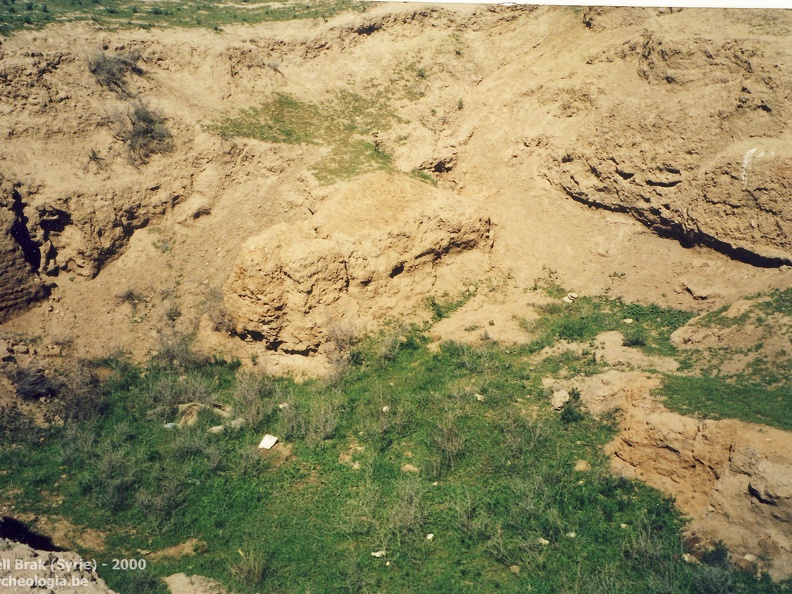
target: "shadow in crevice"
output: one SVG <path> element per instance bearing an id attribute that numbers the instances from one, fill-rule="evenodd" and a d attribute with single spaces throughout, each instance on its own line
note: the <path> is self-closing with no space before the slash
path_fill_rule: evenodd
<path id="1" fill-rule="evenodd" d="M 7 516 L 0 517 L 0 537 L 27 545 L 35 549 L 54 552 L 67 550 L 55 545 L 51 538 L 37 533 L 31 530 L 27 525 L 20 521 Z"/>

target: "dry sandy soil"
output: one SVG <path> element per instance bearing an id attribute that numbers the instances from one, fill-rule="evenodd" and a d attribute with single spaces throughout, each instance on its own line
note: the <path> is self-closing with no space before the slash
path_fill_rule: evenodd
<path id="1" fill-rule="evenodd" d="M 432 329 L 436 339 L 477 340 L 465 327 L 480 326 L 495 340 L 521 342 L 529 338 L 515 320 L 532 316 L 535 279 L 550 277 L 577 294 L 602 294 L 704 312 L 757 292 L 792 285 L 792 186 L 791 13 L 783 11 L 531 8 L 386 4 L 336 19 L 227 27 L 222 33 L 197 29 L 99 32 L 84 24 L 61 25 L 0 40 L 0 333 L 19 342 L 39 337 L 39 354 L 97 357 L 122 349 L 141 361 L 161 348 L 162 337 L 197 330 L 197 344 L 270 372 L 323 373 L 340 337 L 371 331 L 387 317 L 428 320 L 427 298 L 475 289 L 475 298 Z M 351 118 L 372 106 L 386 115 L 358 136 L 392 158 L 387 168 L 329 180 L 318 173 L 335 149 L 329 141 L 288 145 L 220 134 L 210 127 L 280 95 Z M 128 92 L 163 114 L 173 135 L 171 151 L 133 165 L 118 130 L 133 101 L 99 85 L 88 65 L 101 52 L 139 52 L 142 76 L 127 75 Z M 792 570 L 792 550 L 775 525 L 771 552 L 786 560 L 782 574 Z M 687 513 L 709 512 L 708 504 L 692 497 Z M 790 461 L 774 449 L 766 455 L 788 470 Z M 710 481 L 705 500 L 724 493 Z M 418 178 L 415 170 L 434 176 L 436 186 Z M 343 112 L 344 96 L 360 102 Z M 689 439 L 713 430 L 696 426 Z"/>

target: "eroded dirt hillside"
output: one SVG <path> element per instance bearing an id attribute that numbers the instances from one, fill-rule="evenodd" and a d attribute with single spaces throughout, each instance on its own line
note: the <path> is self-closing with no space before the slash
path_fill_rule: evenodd
<path id="1" fill-rule="evenodd" d="M 442 191 L 468 204 L 492 224 L 492 248 L 463 274 L 413 290 L 414 304 L 431 293 L 456 292 L 487 277 L 518 292 L 550 267 L 567 286 L 686 306 L 784 284 L 784 272 L 742 266 L 709 250 L 687 250 L 649 234 L 628 218 L 586 210 L 566 197 L 630 214 L 653 229 L 689 245 L 703 244 L 761 265 L 790 261 L 787 173 L 789 112 L 787 74 L 789 14 L 763 11 L 596 10 L 456 7 L 452 9 L 390 5 L 331 20 L 229 28 L 225 31 L 122 31 L 101 34 L 84 25 L 66 25 L 4 39 L 0 48 L 2 87 L 4 246 L 3 317 L 47 294 L 50 301 L 13 320 L 9 329 L 44 335 L 91 355 L 121 347 L 141 355 L 157 347 L 159 335 L 170 322 L 187 329 L 203 312 L 218 308 L 221 290 L 246 239 L 277 225 L 333 218 L 334 196 L 354 195 L 364 208 L 376 208 L 355 179 L 372 168 L 434 177 L 439 189 L 416 182 L 399 197 L 412 219 L 421 220 L 421 195 Z M 159 154 L 131 151 L 130 128 L 141 106 L 161 118 L 170 135 Z M 92 73 L 98 56 L 137 58 L 118 86 L 106 85 Z M 291 108 L 290 136 L 267 135 L 275 109 Z M 213 348 L 258 349 L 210 332 L 205 337 Z M 230 314 L 241 301 L 232 282 L 225 291 Z M 344 141 L 327 120 L 348 128 L 358 145 Z M 320 344 L 319 335 L 305 336 L 294 344 Z M 340 282 L 335 299 L 348 289 Z"/>
<path id="2" fill-rule="evenodd" d="M 792 15 L 783 11 L 447 7 L 390 4 L 335 18 L 208 30 L 97 30 L 85 24 L 60 25 L 0 40 L 0 331 L 4 366 L 56 368 L 63 357 L 101 357 L 120 349 L 143 361 L 175 337 L 195 335 L 197 345 L 267 372 L 325 373 L 341 345 L 390 319 L 431 320 L 433 305 L 464 295 L 465 305 L 431 329 L 433 339 L 473 342 L 528 342 L 526 323 L 548 297 L 532 289 L 548 283 L 585 296 L 604 295 L 703 313 L 730 304 L 736 318 L 744 296 L 792 285 L 792 212 L 789 199 L 792 152 L 789 61 Z M 622 420 L 622 436 L 613 445 L 618 469 L 674 494 L 706 540 L 722 539 L 739 552 L 775 557 L 774 576 L 789 575 L 789 485 L 771 472 L 789 469 L 788 452 L 767 447 L 753 458 L 742 427 L 670 415 L 648 396 L 654 378 L 641 375 L 634 391 L 618 383 L 603 391 L 634 404 Z M 720 325 L 715 330 L 688 325 L 674 337 L 681 350 L 742 342 L 763 345 L 729 357 L 712 348 L 704 362 L 727 374 L 751 368 L 759 356 L 788 358 L 787 322 L 768 329 Z M 665 371 L 678 368 L 672 359 L 639 360 L 618 335 L 609 337 L 622 365 Z M 101 59 L 124 68 L 103 79 Z M 697 448 L 708 439 L 718 443 L 702 454 Z M 733 448 L 741 457 L 723 459 Z M 764 537 L 765 548 L 749 545 Z"/>

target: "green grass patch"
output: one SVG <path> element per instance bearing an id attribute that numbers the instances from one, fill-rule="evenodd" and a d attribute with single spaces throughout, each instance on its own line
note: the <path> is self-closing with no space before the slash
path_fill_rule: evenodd
<path id="1" fill-rule="evenodd" d="M 427 305 L 431 311 L 433 321 L 438 321 L 447 317 L 464 305 L 476 294 L 476 289 L 472 290 L 467 289 L 459 295 L 455 297 L 450 295 L 446 292 L 441 297 L 430 296 L 426 301 Z"/>
<path id="2" fill-rule="evenodd" d="M 207 126 L 207 129 L 225 137 L 246 137 L 273 143 L 312 144 L 326 146 L 330 149 L 329 154 L 318 163 L 314 170 L 317 179 L 324 183 L 328 183 L 380 169 L 390 169 L 391 157 L 369 140 L 378 131 L 387 130 L 397 119 L 384 97 L 377 95 L 369 99 L 355 93 L 341 91 L 319 104 L 307 103 L 285 94 L 277 94 L 270 100 L 258 107 L 245 109 L 227 115 L 218 123 Z"/>
<path id="3" fill-rule="evenodd" d="M 738 383 L 715 377 L 667 376 L 659 394 L 665 397 L 665 405 L 684 414 L 698 414 L 708 418 L 733 418 L 772 426 L 786 430 L 792 430 L 792 385 L 787 383 L 775 388 L 769 388 L 763 383 L 751 383 L 743 380 Z"/>
<path id="4" fill-rule="evenodd" d="M 321 0 L 314 2 L 281 1 L 274 3 L 222 0 L 160 2 L 111 0 L 49 0 L 45 2 L 26 2 L 22 0 L 0 0 L 0 35 L 7 36 L 19 30 L 40 28 L 52 23 L 78 21 L 92 21 L 102 28 L 203 27 L 220 31 L 223 25 L 304 19 L 328 18 L 339 13 L 351 11 L 361 12 L 367 9 L 366 3 L 349 0 Z"/>
<path id="5" fill-rule="evenodd" d="M 577 298 L 572 304 L 553 303 L 540 308 L 541 317 L 535 322 L 523 322 L 524 329 L 535 336 L 528 348 L 534 352 L 555 344 L 559 339 L 571 342 L 589 342 L 602 332 L 617 330 L 623 333 L 625 346 L 639 347 L 649 354 L 674 355 L 676 350 L 670 339 L 670 335 L 694 316 L 691 312 L 661 307 L 654 305 L 630 304 L 602 297 L 584 297 Z M 623 320 L 633 320 L 629 325 Z"/>
<path id="6" fill-rule="evenodd" d="M 158 362 L 141 369 L 120 361 L 104 361 L 115 371 L 104 387 L 101 415 L 48 430 L 7 431 L 0 436 L 0 493 L 14 498 L 18 511 L 63 515 L 78 526 L 98 529 L 107 535 L 107 551 L 81 551 L 101 562 L 139 550 L 155 551 L 196 537 L 206 544 L 205 551 L 189 557 L 149 561 L 146 572 L 99 572 L 119 592 L 164 591 L 156 579 L 180 571 L 214 577 L 238 592 L 632 592 L 699 592 L 708 579 L 742 592 L 781 592 L 780 587 L 720 568 L 691 566 L 682 560 L 681 519 L 670 502 L 648 487 L 611 475 L 602 447 L 613 437 L 613 428 L 572 405 L 564 417 L 549 408 L 541 381 L 548 373 L 577 373 L 586 359 L 568 353 L 533 364 L 529 348 L 446 344 L 436 353 L 426 349 L 427 338 L 416 329 L 393 325 L 355 345 L 350 370 L 333 384 L 236 374 L 236 365 L 194 357 L 176 340 Z M 208 409 L 201 412 L 194 427 L 172 428 L 179 403 L 226 403 L 246 425 L 216 434 L 206 431 L 223 421 Z M 291 449 L 290 456 L 261 456 L 255 447 L 265 431 L 278 435 Z M 589 460 L 593 470 L 583 474 L 572 469 L 579 458 Z M 407 463 L 419 471 L 404 472 Z"/>
<path id="7" fill-rule="evenodd" d="M 410 171 L 409 175 L 419 180 L 437 187 L 438 182 L 436 178 L 430 174 L 422 170 L 418 169 L 414 169 Z"/>

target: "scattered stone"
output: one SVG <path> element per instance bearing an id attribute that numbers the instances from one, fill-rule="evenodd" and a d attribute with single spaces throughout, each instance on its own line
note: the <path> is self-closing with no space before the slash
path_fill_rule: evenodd
<path id="1" fill-rule="evenodd" d="M 411 473 L 416 473 L 421 472 L 419 468 L 410 463 L 405 463 L 401 468 L 402 472 Z"/>
<path id="2" fill-rule="evenodd" d="M 69 552 L 36 550 L 27 545 L 0 538 L 0 577 L 3 583 L 0 587 L 0 591 L 10 594 L 35 591 L 56 594 L 69 594 L 78 592 L 82 594 L 115 594 L 94 571 L 90 561 L 82 559 L 77 553 Z"/>
<path id="3" fill-rule="evenodd" d="M 289 408 L 289 404 L 287 402 L 283 402 L 278 405 L 278 408 L 281 410 Z"/>
<path id="4" fill-rule="evenodd" d="M 188 576 L 184 573 L 179 573 L 164 578 L 165 583 L 167 584 L 172 594 L 226 594 L 227 590 L 220 582 L 203 576 Z"/>
<path id="5" fill-rule="evenodd" d="M 381 558 L 385 556 L 386 555 L 386 551 L 384 550 L 378 550 L 380 551 L 372 552 L 371 551 L 371 556 L 377 558 Z"/>
<path id="6" fill-rule="evenodd" d="M 750 573 L 754 573 L 756 569 L 754 563 L 751 562 L 742 557 L 741 558 L 732 559 L 732 565 L 738 569 Z"/>
<path id="7" fill-rule="evenodd" d="M 589 462 L 585 460 L 579 460 L 575 463 L 574 470 L 580 472 L 586 472 L 591 470 L 591 466 Z"/>
<path id="8" fill-rule="evenodd" d="M 628 524 L 622 523 L 620 524 L 620 528 L 625 529 L 626 529 L 630 526 L 626 525 Z"/>
<path id="9" fill-rule="evenodd" d="M 480 402 L 484 402 L 486 398 L 485 396 L 477 393 L 475 396 L 476 400 Z"/>
<path id="10" fill-rule="evenodd" d="M 270 450 L 278 441 L 278 437 L 268 434 L 266 434 L 262 439 L 259 445 L 259 449 L 265 449 Z"/>
<path id="11" fill-rule="evenodd" d="M 630 318 L 626 318 L 622 320 L 622 323 L 627 324 L 631 324 L 635 321 L 634 320 Z"/>
<path id="12" fill-rule="evenodd" d="M 550 541 L 545 539 L 542 537 L 541 536 L 538 540 L 538 544 L 542 545 L 543 546 L 547 546 L 550 542 Z"/>
<path id="13" fill-rule="evenodd" d="M 576 532 L 572 531 L 571 531 L 567 533 L 566 532 L 566 536 L 570 538 L 575 538 L 576 536 Z"/>
<path id="14" fill-rule="evenodd" d="M 430 533 L 426 535 L 426 540 L 430 542 L 432 542 L 434 539 L 434 534 L 432 533 Z"/>
<path id="15" fill-rule="evenodd" d="M 390 407 L 386 405 L 387 406 L 383 406 L 381 410 L 385 413 L 389 412 L 390 408 Z"/>
<path id="16" fill-rule="evenodd" d="M 201 410 L 209 410 L 215 414 L 223 418 L 227 418 L 231 416 L 231 412 L 226 406 L 216 403 L 209 405 L 192 401 L 191 403 L 181 404 L 177 406 L 180 419 L 177 423 L 180 427 L 194 425 L 197 421 Z"/>
<path id="17" fill-rule="evenodd" d="M 554 392 L 552 397 L 551 402 L 552 407 L 556 410 L 562 410 L 566 404 L 570 399 L 569 393 L 565 390 L 560 390 L 555 392 Z"/>

